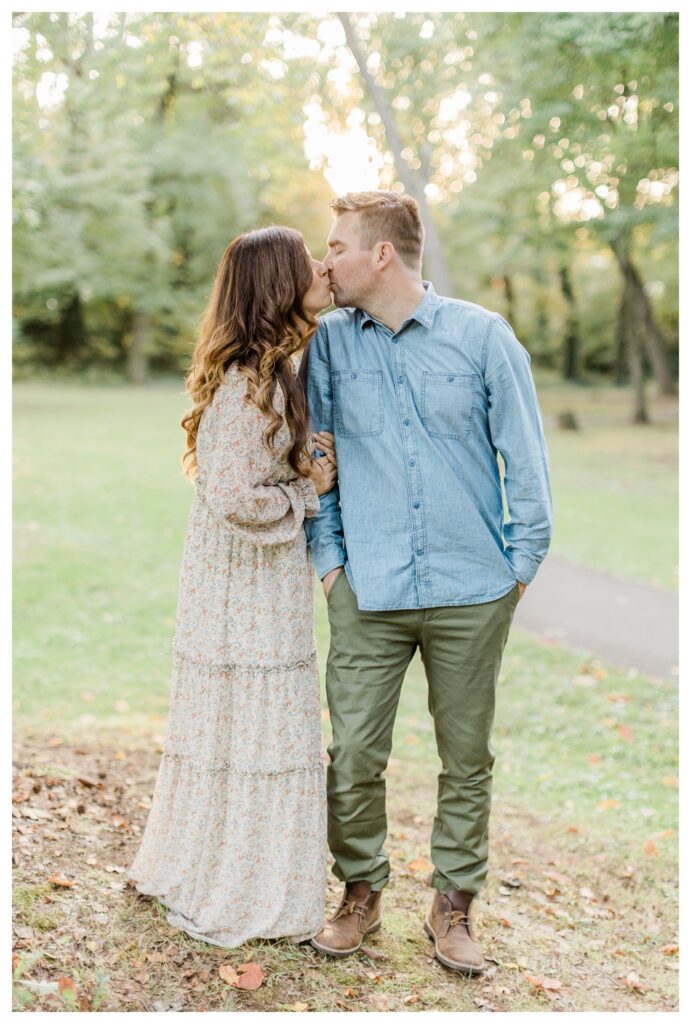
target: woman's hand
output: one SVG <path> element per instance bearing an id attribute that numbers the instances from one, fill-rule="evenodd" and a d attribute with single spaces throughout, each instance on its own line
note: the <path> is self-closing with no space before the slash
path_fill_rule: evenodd
<path id="1" fill-rule="evenodd" d="M 337 480 L 337 465 L 334 440 L 333 435 L 327 432 L 313 434 L 315 448 L 323 453 L 323 458 L 312 458 L 312 472 L 311 477 L 319 497 L 334 487 Z"/>
<path id="2" fill-rule="evenodd" d="M 315 448 L 327 455 L 332 455 L 335 461 L 336 455 L 334 435 L 326 431 L 315 433 L 312 434 Z"/>

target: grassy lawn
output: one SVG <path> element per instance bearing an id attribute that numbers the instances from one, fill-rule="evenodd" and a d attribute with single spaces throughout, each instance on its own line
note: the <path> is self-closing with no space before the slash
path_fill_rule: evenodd
<path id="1" fill-rule="evenodd" d="M 568 386 L 548 376 L 538 378 L 538 389 L 548 441 L 555 511 L 555 533 L 551 551 L 577 563 L 596 566 L 612 573 L 674 589 L 678 587 L 678 405 L 675 399 L 650 397 L 652 423 L 643 427 L 630 425 L 631 399 L 628 389 L 599 386 L 586 387 Z M 581 428 L 576 432 L 555 429 L 557 414 L 566 410 L 574 412 Z"/>
<path id="2" fill-rule="evenodd" d="M 421 663 L 416 656 L 404 684 L 390 769 L 391 853 L 395 869 L 386 927 L 368 955 L 329 965 L 308 951 L 258 944 L 231 961 L 257 959 L 269 974 L 258 994 L 230 992 L 216 974 L 226 955 L 169 930 L 162 909 L 121 888 L 117 868 L 129 864 L 146 816 L 165 728 L 178 573 L 191 490 L 178 468 L 182 434 L 177 424 L 187 403 L 179 387 L 120 388 L 24 384 L 15 387 L 15 466 L 14 695 L 17 777 L 20 836 L 15 867 L 15 914 L 27 937 L 15 969 L 26 980 L 71 972 L 92 1009 L 377 1009 L 673 1009 L 675 997 L 677 744 L 675 684 L 617 672 L 514 630 L 504 658 L 497 712 L 493 859 L 481 921 L 483 942 L 498 966 L 490 977 L 473 986 L 430 963 L 419 920 L 428 898 L 424 875 L 409 865 L 427 856 L 435 793 L 436 755 Z M 570 559 L 673 588 L 676 578 L 676 424 L 670 420 L 646 429 L 626 426 L 627 396 L 611 388 L 598 394 L 545 382 L 540 392 L 548 433 L 557 513 L 554 551 Z M 584 426 L 578 433 L 557 432 L 549 423 L 561 408 L 574 409 Z M 318 589 L 316 626 L 322 669 L 329 640 L 325 605 Z M 564 989 L 555 1003 L 526 976 L 559 975 Z M 31 1009 L 51 1008 L 51 998 L 19 985 L 20 1001 Z M 80 876 L 75 889 L 56 889 L 45 880 L 56 869 Z M 85 790 L 79 774 L 98 779 L 103 772 L 104 787 Z M 75 959 L 67 963 L 67 944 L 75 945 Z M 191 966 L 184 983 L 177 965 Z"/>

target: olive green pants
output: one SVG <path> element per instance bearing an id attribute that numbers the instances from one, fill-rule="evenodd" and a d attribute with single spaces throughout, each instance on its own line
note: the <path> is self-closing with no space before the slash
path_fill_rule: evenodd
<path id="1" fill-rule="evenodd" d="M 494 754 L 491 738 L 497 681 L 502 655 L 519 595 L 518 585 L 498 600 L 478 605 L 380 612 L 360 611 L 344 571 L 335 578 L 327 599 L 331 638 L 326 674 L 326 685 L 333 735 L 328 751 L 331 760 L 327 770 L 329 848 L 335 860 L 334 873 L 343 881 L 368 880 L 374 890 L 381 890 L 389 880 L 390 866 L 384 847 L 387 833 L 384 772 L 390 756 L 395 715 L 405 671 L 419 645 L 428 683 L 428 704 L 433 720 L 442 769 L 438 777 L 438 800 L 431 841 L 431 854 L 434 867 L 432 885 L 443 893 L 455 889 L 477 894 L 487 874 L 488 834 Z"/>

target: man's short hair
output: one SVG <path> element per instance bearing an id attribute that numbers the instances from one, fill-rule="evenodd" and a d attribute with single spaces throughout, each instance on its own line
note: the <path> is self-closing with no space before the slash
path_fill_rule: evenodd
<path id="1" fill-rule="evenodd" d="M 418 203 L 412 196 L 384 190 L 373 190 L 358 192 L 349 192 L 335 198 L 330 205 L 336 217 L 347 212 L 360 212 L 360 236 L 362 249 L 370 249 L 379 242 L 390 241 L 403 262 L 411 268 L 418 268 L 421 262 L 425 234 Z"/>

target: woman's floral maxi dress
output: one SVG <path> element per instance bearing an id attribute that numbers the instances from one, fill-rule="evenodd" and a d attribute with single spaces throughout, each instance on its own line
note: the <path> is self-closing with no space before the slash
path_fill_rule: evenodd
<path id="1" fill-rule="evenodd" d="M 247 380 L 232 366 L 202 417 L 197 438 L 198 473 L 182 562 L 167 735 L 145 832 L 128 876 L 139 892 L 157 897 L 168 909 L 168 922 L 195 937 L 220 946 L 235 947 L 250 939 L 285 936 L 301 942 L 322 928 L 326 882 L 326 815 L 318 675 L 313 627 L 312 571 L 303 528 L 303 517 L 317 514 L 320 503 L 312 481 L 297 477 L 281 456 L 290 439 L 286 425 L 281 426 L 273 453 L 261 441 L 269 419 L 245 400 Z M 275 407 L 283 413 L 283 393 L 276 387 Z"/>

